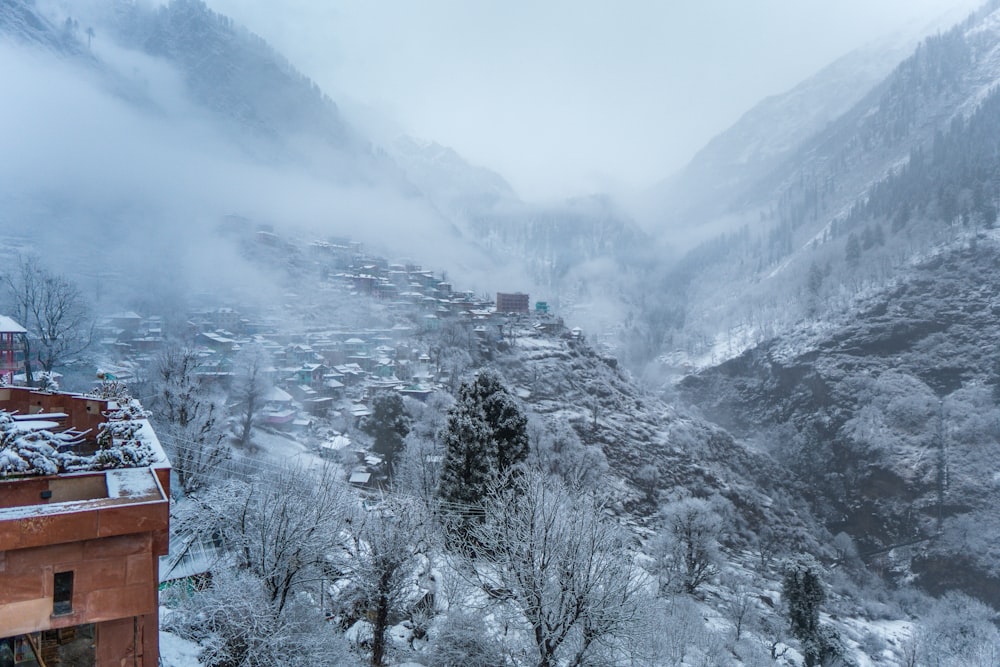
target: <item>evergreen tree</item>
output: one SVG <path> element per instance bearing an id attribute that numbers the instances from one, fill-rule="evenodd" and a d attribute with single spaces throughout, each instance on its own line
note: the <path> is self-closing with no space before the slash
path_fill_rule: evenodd
<path id="1" fill-rule="evenodd" d="M 372 413 L 362 426 L 363 431 L 374 438 L 373 450 L 385 460 L 388 472 L 391 476 L 396 461 L 404 448 L 404 441 L 410 430 L 410 418 L 405 408 L 402 397 L 398 393 L 389 391 L 376 394 L 372 402 Z"/>
<path id="2" fill-rule="evenodd" d="M 468 390 L 468 400 L 482 406 L 483 413 L 497 446 L 496 459 L 497 472 L 504 472 L 527 458 L 529 451 L 529 441 L 527 433 L 527 419 L 514 396 L 506 389 L 499 374 L 492 370 L 485 370 L 479 374 Z"/>
<path id="3" fill-rule="evenodd" d="M 799 562 L 788 565 L 784 575 L 782 593 L 787 609 L 791 632 L 801 643 L 806 667 L 820 665 L 823 657 L 827 652 L 826 642 L 820 627 L 819 616 L 820 606 L 825 597 L 825 592 L 814 565 L 806 562 Z"/>
<path id="4" fill-rule="evenodd" d="M 438 492 L 442 500 L 453 503 L 474 504 L 480 499 L 483 491 L 496 473 L 497 446 L 480 406 L 460 401 L 450 410 L 444 434 L 445 457 L 441 471 Z"/>
<path id="5" fill-rule="evenodd" d="M 456 402 L 450 411 L 443 435 L 445 454 L 438 491 L 443 501 L 467 504 L 477 503 L 491 481 L 527 458 L 529 447 L 527 432 L 527 420 L 517 401 L 504 386 L 499 375 L 493 370 L 484 370 L 474 380 L 461 384 Z"/>

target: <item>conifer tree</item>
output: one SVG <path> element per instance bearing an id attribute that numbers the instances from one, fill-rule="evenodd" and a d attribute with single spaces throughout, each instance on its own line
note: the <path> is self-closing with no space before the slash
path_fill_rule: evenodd
<path id="1" fill-rule="evenodd" d="M 384 458 L 389 473 L 391 476 L 396 461 L 404 448 L 404 440 L 410 430 L 410 420 L 401 396 L 397 393 L 389 391 L 377 393 L 372 402 L 372 414 L 364 423 L 362 427 L 365 432 L 374 438 L 373 450 Z"/>
<path id="2" fill-rule="evenodd" d="M 443 432 L 445 455 L 438 490 L 440 498 L 447 502 L 466 504 L 478 503 L 491 481 L 527 458 L 529 448 L 527 432 L 527 420 L 517 401 L 506 388 L 496 371 L 484 370 L 473 380 L 462 384 L 455 404 L 449 413 L 447 424 Z"/>
<path id="3" fill-rule="evenodd" d="M 496 459 L 497 472 L 505 472 L 528 457 L 529 449 L 529 442 L 527 434 L 527 419 L 514 396 L 506 389 L 499 374 L 492 370 L 485 370 L 479 374 L 469 388 L 468 399 L 481 406 L 486 420 L 497 446 Z"/>
<path id="4" fill-rule="evenodd" d="M 820 626 L 819 616 L 820 606 L 825 597 L 825 592 L 814 565 L 806 562 L 799 562 L 788 565 L 784 575 L 782 593 L 787 608 L 791 632 L 801 643 L 806 667 L 810 667 L 821 664 L 822 658 L 829 650 Z"/>

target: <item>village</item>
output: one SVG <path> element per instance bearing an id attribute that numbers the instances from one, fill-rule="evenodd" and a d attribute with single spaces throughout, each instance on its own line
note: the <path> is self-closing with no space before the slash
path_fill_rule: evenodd
<path id="1" fill-rule="evenodd" d="M 154 589 L 176 602 L 207 588 L 229 556 L 225 539 L 186 520 L 212 490 L 266 479 L 281 494 L 283 478 L 326 479 L 351 492 L 365 510 L 412 499 L 398 492 L 393 458 L 376 453 L 372 427 L 387 396 L 399 395 L 408 419 L 424 417 L 422 442 L 436 442 L 439 422 L 472 368 L 485 368 L 513 347 L 553 346 L 556 338 L 582 339 L 579 329 L 566 330 L 561 319 L 523 292 L 495 292 L 495 298 L 455 289 L 445 278 L 412 263 L 391 263 L 345 238 L 294 244 L 265 229 L 242 236 L 242 254 L 260 270 L 276 275 L 286 298 L 262 306 L 242 297 L 191 297 L 184 308 L 158 310 L 138 301 L 134 310 L 95 314 L 90 347 L 53 368 L 41 368 L 28 353 L 35 338 L 13 318 L 0 315 L 0 430 L 10 435 L 2 470 L 16 493 L 11 504 L 0 504 L 0 522 L 9 527 L 9 549 L 35 549 L 37 554 L 19 561 L 18 577 L 34 576 L 41 561 L 56 569 L 53 593 L 42 584 L 21 596 L 40 614 L 12 627 L 20 634 L 7 644 L 17 654 L 56 664 L 72 664 L 74 654 L 101 665 L 106 656 L 132 651 L 157 656 L 157 609 Z M 318 605 L 327 624 L 348 627 L 347 639 L 365 626 L 363 611 L 336 602 L 355 581 L 330 569 Z M 106 570 L 110 558 L 98 551 L 103 514 L 121 513 L 122 532 L 101 549 L 141 549 L 142 583 Z M 35 514 L 47 512 L 69 522 L 82 507 L 98 516 L 95 534 L 59 534 L 29 543 L 19 536 Z M 438 584 L 427 562 L 402 606 L 433 611 Z M 412 648 L 415 625 L 394 615 L 393 641 Z M 437 469 L 443 458 L 436 445 L 419 451 L 421 464 Z M 253 400 L 245 393 L 249 358 L 257 366 Z M 148 628 L 139 639 L 126 632 L 129 622 Z M 529 399 L 530 388 L 512 386 L 519 399 Z M 119 470 L 150 465 L 154 474 Z M 155 523 L 131 518 L 155 512 Z M 195 431 L 183 428 L 195 414 Z M 63 571 L 81 572 L 79 583 Z M 183 358 L 183 370 L 169 364 Z M 160 641 L 178 641 L 164 632 Z"/>
<path id="2" fill-rule="evenodd" d="M 530 303 L 528 294 L 497 292 L 494 299 L 457 289 L 441 277 L 412 263 L 395 263 L 364 252 L 362 244 L 343 238 L 309 242 L 304 248 L 267 230 L 243 231 L 245 251 L 253 260 L 280 266 L 292 264 L 314 276 L 325 301 L 371 303 L 367 325 L 343 326 L 319 319 L 294 326 L 303 319 L 286 316 L 299 305 L 295 294 L 281 306 L 243 311 L 239 303 L 215 304 L 190 310 L 171 334 L 163 315 L 122 311 L 99 317 L 95 338 L 99 346 L 101 378 L 123 381 L 141 394 L 149 369 L 155 367 L 156 357 L 178 337 L 197 352 L 196 374 L 200 383 L 227 392 L 238 375 L 240 352 L 251 346 L 266 353 L 265 388 L 253 417 L 256 440 L 269 442 L 278 450 L 291 441 L 315 455 L 345 467 L 347 481 L 363 489 L 379 489 L 386 480 L 385 461 L 367 449 L 367 438 L 360 431 L 364 418 L 371 416 L 371 400 L 379 391 L 394 391 L 413 400 L 424 401 L 435 392 L 456 389 L 465 363 L 450 363 L 457 353 L 485 361 L 524 335 L 554 334 L 563 330 L 563 320 L 549 313 L 547 302 Z M 273 451 L 271 455 L 282 459 L 288 452 Z"/>

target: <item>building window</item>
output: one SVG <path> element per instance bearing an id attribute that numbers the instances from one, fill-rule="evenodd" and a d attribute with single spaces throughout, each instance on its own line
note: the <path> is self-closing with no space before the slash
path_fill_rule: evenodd
<path id="1" fill-rule="evenodd" d="M 53 615 L 60 615 L 72 613 L 73 579 L 73 571 L 67 572 L 59 572 L 54 574 L 53 601 Z"/>

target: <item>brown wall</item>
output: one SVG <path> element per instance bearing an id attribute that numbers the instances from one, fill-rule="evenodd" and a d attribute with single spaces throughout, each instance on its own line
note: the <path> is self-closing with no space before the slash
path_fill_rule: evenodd
<path id="1" fill-rule="evenodd" d="M 153 537 L 150 532 L 56 545 L 0 552 L 0 628 L 8 635 L 157 613 L 158 561 L 153 551 Z M 72 613 L 52 616 L 54 572 L 74 571 Z"/>
<path id="2" fill-rule="evenodd" d="M 29 477 L 18 478 L 7 481 L 0 481 L 0 508 L 40 505 L 59 502 L 103 498 L 107 498 L 107 486 L 104 471 L 88 475 Z M 41 497 L 42 491 L 52 491 L 52 496 L 46 500 Z"/>
<path id="3" fill-rule="evenodd" d="M 98 399 L 62 393 L 51 393 L 16 387 L 0 388 L 0 410 L 25 414 L 33 414 L 41 412 L 65 412 L 68 416 L 66 424 L 80 431 L 92 430 L 87 437 L 96 438 L 98 425 L 106 420 L 102 413 L 107 411 L 107 401 Z"/>

